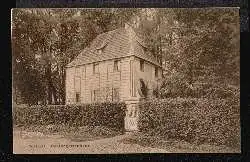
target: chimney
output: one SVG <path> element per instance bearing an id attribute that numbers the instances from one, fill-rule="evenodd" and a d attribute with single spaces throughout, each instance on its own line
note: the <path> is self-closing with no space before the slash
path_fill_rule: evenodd
<path id="1" fill-rule="evenodd" d="M 124 28 L 126 32 L 126 33 L 128 36 L 130 46 L 129 53 L 133 54 L 134 52 L 134 39 L 136 35 L 131 25 L 127 23 L 124 24 Z"/>
<path id="2" fill-rule="evenodd" d="M 134 35 L 132 36 L 136 35 L 134 30 L 132 26 L 128 23 L 124 23 L 126 24 L 124 26 L 125 30 L 128 30 L 126 31 L 132 35 L 130 36 Z"/>
<path id="3" fill-rule="evenodd" d="M 126 30 L 131 29 L 131 25 L 130 25 L 127 23 L 125 23 L 124 27 Z"/>

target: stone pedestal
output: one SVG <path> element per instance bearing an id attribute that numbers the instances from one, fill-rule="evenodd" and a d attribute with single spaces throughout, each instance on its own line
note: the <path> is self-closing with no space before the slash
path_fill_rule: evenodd
<path id="1" fill-rule="evenodd" d="M 139 107 L 138 105 L 139 101 L 137 100 L 133 101 L 128 101 L 124 102 L 126 103 L 127 110 L 126 108 L 126 115 L 124 121 L 125 119 L 125 131 L 138 131 L 138 125 L 139 111 Z"/>

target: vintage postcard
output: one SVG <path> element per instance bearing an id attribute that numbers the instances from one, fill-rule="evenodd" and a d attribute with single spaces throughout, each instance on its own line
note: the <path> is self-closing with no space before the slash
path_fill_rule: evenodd
<path id="1" fill-rule="evenodd" d="M 12 90 L 13 116 L 13 154 L 116 154 L 139 153 L 241 153 L 240 128 L 240 33 L 239 8 L 109 8 L 56 8 L 52 9 L 42 8 L 17 8 L 12 10 L 11 24 L 13 84 Z"/>

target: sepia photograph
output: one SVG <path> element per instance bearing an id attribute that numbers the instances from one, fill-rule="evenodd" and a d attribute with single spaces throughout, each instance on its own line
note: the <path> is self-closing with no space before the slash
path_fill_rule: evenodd
<path id="1" fill-rule="evenodd" d="M 13 150 L 13 154 L 120 154 L 143 153 L 241 153 L 240 102 L 240 20 L 238 7 L 212 7 L 208 8 L 16 8 L 11 10 L 12 81 Z"/>

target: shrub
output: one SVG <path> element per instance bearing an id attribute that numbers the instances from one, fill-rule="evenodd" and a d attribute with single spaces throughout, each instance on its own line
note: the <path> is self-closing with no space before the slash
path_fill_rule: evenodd
<path id="1" fill-rule="evenodd" d="M 22 107 L 14 106 L 13 113 L 13 123 L 16 125 L 22 125 L 28 127 L 32 125 L 44 125 L 57 124 L 61 124 L 69 126 L 105 126 L 117 129 L 123 129 L 124 125 L 125 107 L 126 107 L 125 103 L 111 102 L 106 102 L 104 103 L 85 104 L 79 105 L 58 105 L 30 106 Z"/>
<path id="2" fill-rule="evenodd" d="M 139 121 L 139 130 L 150 135 L 163 136 L 164 138 L 184 140 L 190 142 L 203 143 L 203 142 L 207 143 L 224 144 L 230 146 L 240 146 L 240 123 L 239 102 L 235 103 L 228 100 L 210 100 L 206 99 L 182 98 L 174 98 L 176 99 L 153 100 L 140 102 L 139 106 L 140 110 Z"/>

